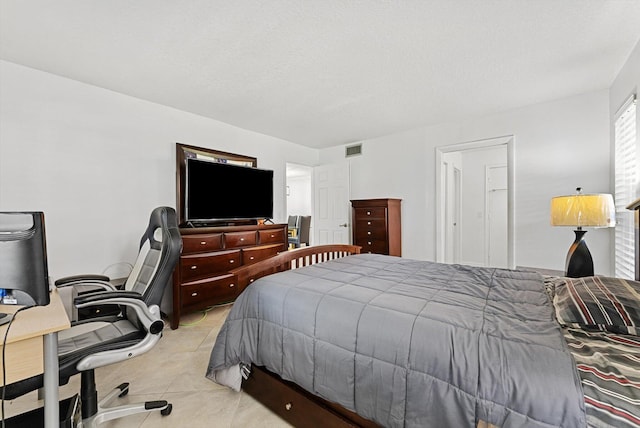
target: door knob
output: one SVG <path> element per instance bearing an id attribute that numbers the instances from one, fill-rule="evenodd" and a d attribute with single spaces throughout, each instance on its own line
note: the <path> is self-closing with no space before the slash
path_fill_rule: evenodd
<path id="1" fill-rule="evenodd" d="M 348 227 L 348 224 L 346 223 L 342 224 L 340 224 L 339 227 Z"/>

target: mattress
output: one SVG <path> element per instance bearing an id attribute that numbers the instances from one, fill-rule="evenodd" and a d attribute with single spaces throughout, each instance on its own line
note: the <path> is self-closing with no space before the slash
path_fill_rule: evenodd
<path id="1" fill-rule="evenodd" d="M 318 396 L 341 405 L 383 426 L 398 427 L 476 426 L 479 420 L 503 427 L 585 427 L 586 418 L 581 379 L 545 288 L 543 277 L 531 272 L 441 264 L 373 254 L 361 254 L 260 278 L 245 290 L 236 301 L 216 340 L 207 370 L 207 377 L 220 382 L 228 371 L 254 364 L 262 366 Z"/>

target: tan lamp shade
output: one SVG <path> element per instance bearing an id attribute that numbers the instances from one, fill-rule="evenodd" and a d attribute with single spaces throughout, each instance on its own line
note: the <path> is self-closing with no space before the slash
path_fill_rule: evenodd
<path id="1" fill-rule="evenodd" d="M 615 207 L 612 195 L 608 194 L 578 194 L 569 196 L 560 196 L 552 198 L 551 203 L 551 225 L 556 226 L 591 227 L 611 227 L 615 226 Z"/>

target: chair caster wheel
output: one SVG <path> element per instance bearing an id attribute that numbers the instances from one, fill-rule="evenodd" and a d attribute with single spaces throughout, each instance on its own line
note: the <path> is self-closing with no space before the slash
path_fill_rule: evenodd
<path id="1" fill-rule="evenodd" d="M 165 409 L 161 410 L 161 412 L 160 412 L 162 416 L 168 416 L 172 411 L 172 405 L 170 402 Z"/>

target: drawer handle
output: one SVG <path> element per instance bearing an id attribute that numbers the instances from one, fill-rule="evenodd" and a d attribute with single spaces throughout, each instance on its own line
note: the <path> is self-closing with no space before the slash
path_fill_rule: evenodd
<path id="1" fill-rule="evenodd" d="M 236 261 L 232 259 L 233 260 L 228 261 L 232 264 Z"/>
<path id="2" fill-rule="evenodd" d="M 206 245 L 207 242 L 205 241 L 201 241 L 200 244 L 202 245 Z"/>
<path id="3" fill-rule="evenodd" d="M 368 231 L 367 234 L 370 235 L 371 235 L 371 231 Z"/>
<path id="4" fill-rule="evenodd" d="M 192 270 L 194 270 L 198 268 L 196 267 L 198 266 L 194 265 L 189 268 Z"/>
<path id="5" fill-rule="evenodd" d="M 273 234 L 271 234 L 270 237 L 273 238 L 276 236 Z"/>
<path id="6" fill-rule="evenodd" d="M 236 285 L 232 283 L 228 286 L 230 287 L 234 287 Z"/>
<path id="7" fill-rule="evenodd" d="M 372 245 L 372 242 L 370 241 L 367 242 L 368 245 Z"/>
<path id="8" fill-rule="evenodd" d="M 367 225 L 371 225 L 372 224 L 370 220 L 369 222 L 368 220 Z"/>
<path id="9" fill-rule="evenodd" d="M 367 211 L 367 215 L 371 215 L 371 212 L 369 211 Z"/>
<path id="10" fill-rule="evenodd" d="M 249 281 L 249 283 L 255 282 L 254 281 L 254 280 L 252 277 Z"/>
<path id="11" fill-rule="evenodd" d="M 192 298 L 193 297 L 195 297 L 199 294 L 196 292 L 195 292 L 191 293 Z"/>
<path id="12" fill-rule="evenodd" d="M 292 409 L 292 404 L 293 403 L 289 402 L 285 404 L 285 408 L 288 412 L 289 411 Z"/>
<path id="13" fill-rule="evenodd" d="M 240 238 L 240 241 L 244 241 L 246 239 L 244 238 Z"/>
<path id="14" fill-rule="evenodd" d="M 252 256 L 251 255 L 250 260 L 254 260 L 254 256 Z"/>

